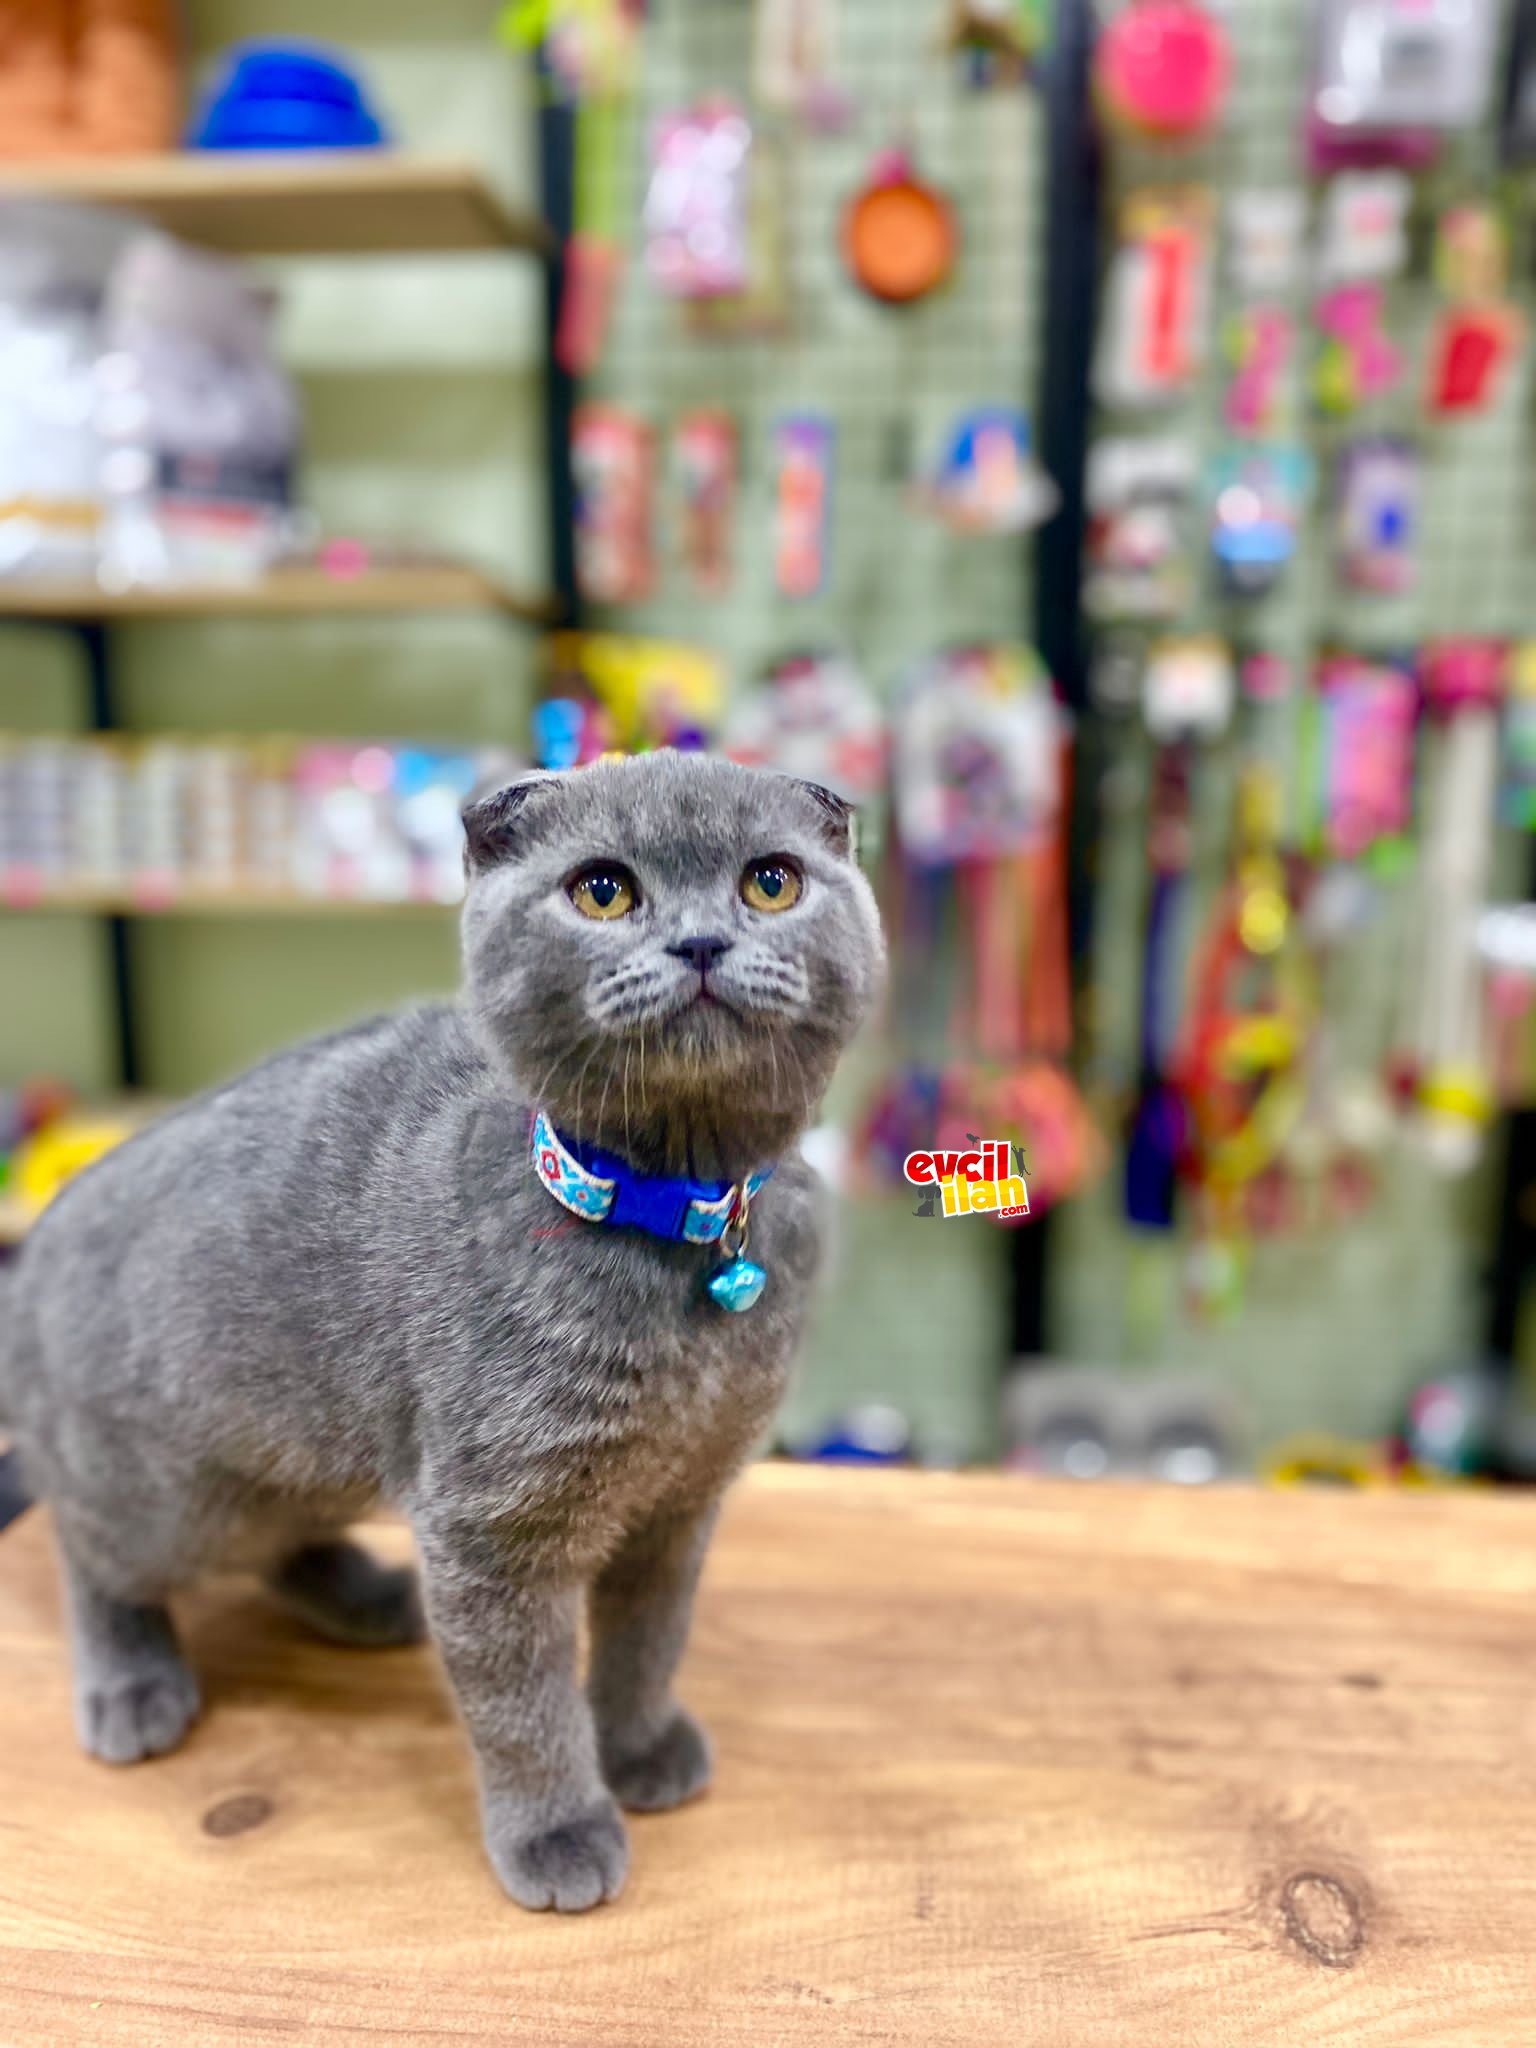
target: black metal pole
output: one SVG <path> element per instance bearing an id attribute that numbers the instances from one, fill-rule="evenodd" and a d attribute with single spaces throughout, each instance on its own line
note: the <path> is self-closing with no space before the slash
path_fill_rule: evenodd
<path id="1" fill-rule="evenodd" d="M 1521 1305 L 1527 1276 L 1536 1257 L 1536 1109 L 1522 1107 L 1507 1118 L 1494 1258 L 1490 1283 L 1487 1328 L 1487 1349 L 1490 1368 L 1501 1383 L 1507 1384 L 1514 1374 Z"/>
<path id="2" fill-rule="evenodd" d="M 1036 543 L 1035 638 L 1041 654 L 1073 712 L 1080 712 L 1088 702 L 1086 643 L 1082 605 L 1086 465 L 1090 423 L 1089 368 L 1095 336 L 1099 230 L 1100 154 L 1089 100 L 1093 29 L 1091 0 L 1058 0 L 1054 41 L 1043 70 L 1042 83 L 1047 119 L 1047 180 L 1044 357 L 1039 409 L 1039 448 L 1042 461 L 1061 494 L 1060 511 L 1041 529 Z"/>
<path id="3" fill-rule="evenodd" d="M 537 72 L 541 99 L 538 123 L 539 180 L 542 209 L 554 243 L 545 274 L 545 445 L 551 581 L 565 625 L 579 624 L 580 600 L 576 570 L 575 490 L 572 463 L 572 423 L 578 396 L 576 378 L 561 364 L 557 344 L 571 239 L 575 227 L 577 107 L 561 96 L 541 53 Z"/>
<path id="4" fill-rule="evenodd" d="M 1079 716 L 1079 756 L 1084 749 L 1081 716 L 1088 702 L 1086 649 L 1081 598 L 1085 513 L 1085 480 L 1090 418 L 1089 368 L 1096 322 L 1100 165 L 1089 90 L 1093 35 L 1092 0 L 1057 0 L 1053 40 L 1041 76 L 1047 133 L 1044 361 L 1038 413 L 1040 457 L 1061 493 L 1061 508 L 1036 539 L 1034 641 L 1071 710 Z M 1012 1349 L 1015 1356 L 1037 1356 L 1047 1348 L 1047 1275 L 1051 1219 L 1044 1217 L 1012 1233 Z M 1073 955 L 1077 959 L 1085 942 L 1093 808 L 1080 758 L 1069 837 L 1068 883 Z"/>
<path id="5" fill-rule="evenodd" d="M 137 1089 L 141 1080 L 131 949 L 130 919 L 120 915 L 109 915 L 104 921 L 106 928 L 117 1075 L 123 1089 Z M 116 729 L 108 631 L 100 621 L 81 621 L 72 628 L 85 661 L 90 725 L 95 733 Z"/>
<path id="6" fill-rule="evenodd" d="M 1486 1340 L 1488 1367 L 1502 1389 L 1514 1379 L 1521 1307 L 1528 1277 L 1536 1261 L 1536 1107 L 1515 1109 L 1505 1120 L 1505 1149 L 1499 1184 L 1499 1206 L 1493 1262 L 1490 1276 Z M 1536 846 L 1533 842 L 1526 894 L 1536 900 Z"/>

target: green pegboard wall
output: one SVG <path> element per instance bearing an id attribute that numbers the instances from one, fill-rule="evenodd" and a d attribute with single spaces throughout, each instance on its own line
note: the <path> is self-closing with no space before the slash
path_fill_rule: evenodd
<path id="1" fill-rule="evenodd" d="M 1407 374 L 1397 389 L 1344 423 L 1318 421 L 1307 389 L 1317 340 L 1312 312 L 1320 287 L 1304 273 L 1283 299 L 1299 330 L 1280 438 L 1307 444 L 1317 463 L 1317 485 L 1296 561 L 1273 596 L 1253 604 L 1223 604 L 1208 588 L 1186 624 L 1212 626 L 1304 660 L 1329 641 L 1369 650 L 1411 647 L 1436 634 L 1536 635 L 1536 441 L 1532 434 L 1532 348 L 1521 351 L 1490 410 L 1456 422 L 1431 422 L 1421 402 L 1432 325 L 1440 300 L 1428 274 L 1433 221 L 1461 198 L 1496 199 L 1505 207 L 1511 230 L 1512 297 L 1530 319 L 1536 312 L 1532 267 L 1536 177 L 1503 174 L 1497 149 L 1499 86 L 1485 127 L 1449 141 L 1435 166 L 1415 177 L 1410 270 L 1388 288 L 1388 329 L 1407 357 Z M 1116 141 L 1109 150 L 1109 214 L 1129 190 L 1190 182 L 1208 186 L 1218 201 L 1213 307 L 1207 368 L 1189 402 L 1170 410 L 1100 419 L 1100 430 L 1189 433 L 1208 458 L 1224 438 L 1221 408 L 1229 372 L 1219 342 L 1224 319 L 1244 302 L 1230 285 L 1223 205 L 1236 191 L 1295 186 L 1309 194 L 1309 249 L 1326 180 L 1309 175 L 1302 142 L 1314 9 L 1296 0 L 1233 0 L 1221 10 L 1234 53 L 1233 91 L 1220 132 L 1199 148 L 1174 152 Z M 1409 434 L 1422 449 L 1424 481 L 1419 575 L 1411 593 L 1389 600 L 1349 590 L 1336 575 L 1331 523 L 1334 466 L 1340 449 L 1357 433 Z"/>
<path id="2" fill-rule="evenodd" d="M 611 333 L 590 393 L 629 408 L 658 434 L 658 578 L 655 596 L 595 621 L 715 646 L 744 680 L 779 656 L 821 646 L 846 646 L 864 661 L 876 685 L 887 692 L 916 655 L 956 638 L 1015 638 L 1029 629 L 1029 547 L 1015 537 L 962 537 L 913 509 L 908 492 L 962 412 L 988 402 L 1033 407 L 1039 376 L 1043 240 L 1043 119 L 1032 88 L 971 91 L 940 41 L 949 12 L 944 0 L 842 0 L 833 77 L 851 100 L 846 132 L 823 134 L 753 104 L 753 8 L 744 0 L 656 0 L 646 27 L 639 101 L 603 210 L 635 220 L 645 187 L 645 137 L 657 115 L 723 91 L 745 106 L 781 169 L 789 286 L 785 332 L 760 339 L 698 339 L 683 309 L 654 288 L 633 239 Z M 956 277 L 939 295 L 907 309 L 885 309 L 865 297 L 844 273 L 837 240 L 844 205 L 863 185 L 877 151 L 910 144 L 923 177 L 944 189 L 957 208 L 963 241 Z M 666 454 L 677 419 L 701 403 L 726 408 L 739 424 L 742 473 L 733 539 L 734 584 L 718 599 L 694 596 L 678 553 L 678 497 Z M 772 431 L 785 413 L 825 414 L 838 432 L 829 569 L 822 593 L 803 602 L 783 599 L 774 584 Z"/>
<path id="3" fill-rule="evenodd" d="M 1317 482 L 1293 562 L 1275 592 L 1258 602 L 1224 599 L 1205 559 L 1208 506 L 1203 488 L 1190 531 L 1202 572 L 1188 613 L 1155 630 L 1205 630 L 1291 658 L 1298 681 L 1286 704 L 1240 708 L 1233 735 L 1203 749 L 1196 775 L 1196 864 L 1184 934 L 1187 955 L 1228 856 L 1236 765 L 1246 751 L 1272 758 L 1286 778 L 1292 829 L 1301 817 L 1299 729 L 1314 658 L 1331 645 L 1393 655 L 1448 634 L 1536 637 L 1536 443 L 1532 420 L 1532 336 L 1490 411 L 1458 422 L 1431 422 L 1422 403 L 1430 333 L 1440 302 L 1428 270 L 1433 221 L 1459 199 L 1499 199 L 1511 225 L 1511 297 L 1536 321 L 1532 268 L 1536 180 L 1500 170 L 1497 87 L 1486 126 L 1447 145 L 1434 168 L 1416 176 L 1409 270 L 1388 288 L 1387 329 L 1408 360 L 1401 386 L 1345 423 L 1319 421 L 1310 396 L 1318 283 L 1305 267 L 1284 298 L 1298 329 L 1278 440 L 1299 440 L 1313 454 Z M 1115 1178 L 1066 1215 L 1056 1248 L 1059 1338 L 1072 1357 L 1210 1370 L 1242 1392 L 1258 1442 L 1302 1426 L 1379 1435 L 1416 1381 L 1478 1355 L 1483 1325 L 1482 1280 L 1492 1243 L 1491 1173 L 1444 1181 L 1406 1144 L 1384 1157 L 1375 1204 L 1360 1224 L 1256 1246 L 1238 1319 L 1203 1321 L 1184 1298 L 1188 1225 L 1171 1238 L 1134 1234 L 1122 1222 Z M 1219 341 L 1224 320 L 1242 302 L 1229 277 L 1224 207 L 1235 191 L 1298 186 L 1309 195 L 1307 250 L 1313 248 L 1324 181 L 1308 173 L 1303 135 L 1314 9 L 1295 0 L 1232 0 L 1219 10 L 1233 45 L 1233 92 L 1220 131 L 1198 148 L 1173 152 L 1117 140 L 1108 148 L 1105 253 L 1120 200 L 1133 189 L 1195 183 L 1209 187 L 1218 205 L 1206 368 L 1187 398 L 1170 409 L 1096 413 L 1094 433 L 1187 436 L 1205 468 L 1227 437 L 1221 411 L 1230 372 Z M 1104 790 L 1094 973 L 1092 1073 L 1108 1100 L 1125 1099 L 1135 1081 L 1150 744 L 1129 725 L 1114 738 Z M 1418 578 L 1411 592 L 1389 599 L 1349 590 L 1335 569 L 1334 463 L 1353 434 L 1409 434 L 1424 459 Z M 1331 954 L 1324 984 L 1330 1031 L 1343 1064 L 1369 1065 L 1392 1046 L 1416 906 L 1411 870 L 1381 892 L 1376 918 Z M 1524 846 L 1503 834 L 1497 858 L 1514 894 L 1523 890 Z M 1435 760 L 1432 735 L 1421 750 L 1421 772 Z"/>
<path id="4" fill-rule="evenodd" d="M 1043 308 L 1045 122 L 1033 86 L 973 90 L 942 45 L 949 0 L 841 0 L 832 78 L 850 97 L 847 130 L 828 134 L 754 104 L 751 0 L 652 0 L 638 98 L 595 192 L 598 219 L 628 221 L 631 247 L 603 358 L 585 393 L 629 409 L 655 432 L 658 458 L 657 590 L 645 603 L 592 611 L 593 625 L 704 644 L 724 656 L 738 689 L 779 658 L 810 649 L 847 648 L 888 701 L 914 659 L 953 641 L 1030 637 L 1033 549 L 1026 538 L 960 536 L 913 508 L 910 492 L 964 412 L 989 403 L 1034 408 L 1040 379 Z M 945 1235 L 901 1199 L 856 1205 L 842 1215 L 804 1375 L 785 1412 L 792 1437 L 858 1399 L 896 1400 L 930 1451 L 977 1457 L 995 1449 L 997 1364 L 1007 1337 L 1006 1244 L 997 1232 Z M 633 228 L 645 190 L 645 138 L 658 115 L 723 92 L 746 106 L 782 178 L 788 316 L 782 332 L 756 339 L 706 340 L 648 278 Z M 938 295 L 904 310 L 877 306 L 845 276 L 838 241 L 844 207 L 865 183 L 877 152 L 910 146 L 922 177 L 943 189 L 957 211 L 963 243 L 955 277 Z M 667 456 L 677 420 L 699 405 L 724 408 L 738 424 L 741 468 L 730 591 L 712 600 L 693 594 L 680 554 L 679 492 Z M 827 416 L 838 434 L 828 575 L 820 595 L 801 602 L 781 597 L 774 583 L 772 434 L 777 420 L 797 411 Z M 851 1113 L 879 1061 L 873 1047 L 859 1075 L 845 1076 L 838 1100 Z"/>

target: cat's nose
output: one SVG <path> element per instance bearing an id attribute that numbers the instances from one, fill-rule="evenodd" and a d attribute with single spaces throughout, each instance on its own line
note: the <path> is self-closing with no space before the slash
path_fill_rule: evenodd
<path id="1" fill-rule="evenodd" d="M 703 935 L 686 938 L 668 947 L 668 953 L 686 961 L 703 976 L 730 950 L 733 942 L 726 938 L 713 935 Z"/>

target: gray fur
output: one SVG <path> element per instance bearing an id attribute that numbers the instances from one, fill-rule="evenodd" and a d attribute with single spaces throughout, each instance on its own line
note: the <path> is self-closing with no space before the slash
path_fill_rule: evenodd
<path id="1" fill-rule="evenodd" d="M 846 813 L 823 792 L 710 760 L 663 754 L 513 786 L 470 812 L 463 997 L 304 1045 L 171 1115 L 83 1174 L 44 1215 L 18 1263 L 1 1393 L 32 1487 L 52 1503 L 71 1607 L 81 1741 L 110 1762 L 171 1748 L 198 1710 L 164 1605 L 171 1592 L 214 1565 L 249 1562 L 310 1622 L 351 1641 L 402 1641 L 416 1624 L 411 1590 L 339 1540 L 342 1530 L 379 1499 L 406 1512 L 423 1566 L 426 1613 L 475 1749 L 488 1854 L 509 1894 L 529 1907 L 583 1908 L 618 1893 L 629 1854 L 617 1802 L 653 1810 L 691 1796 L 708 1782 L 708 1745 L 670 1692 L 716 1502 L 777 1406 L 813 1279 L 819 1236 L 811 1173 L 794 1150 L 840 1054 L 877 993 L 883 958 L 873 900 L 852 859 Z M 751 1251 L 772 1277 L 759 1306 L 732 1317 L 703 1293 L 716 1252 L 584 1224 L 554 1203 L 529 1164 L 530 1103 L 568 1132 L 623 1152 L 640 1170 L 736 1179 L 772 1159 L 779 1169 L 753 1207 Z M 615 923 L 583 919 L 565 893 L 574 870 L 607 857 L 639 878 L 641 910 Z M 802 901 L 777 916 L 748 909 L 738 891 L 744 865 L 767 854 L 789 855 L 806 875 Z M 709 973 L 717 1002 L 700 1002 L 700 972 L 665 948 L 704 933 L 733 941 Z M 593 1631 L 587 1688 L 577 1686 L 577 1622 L 586 1601 Z"/>

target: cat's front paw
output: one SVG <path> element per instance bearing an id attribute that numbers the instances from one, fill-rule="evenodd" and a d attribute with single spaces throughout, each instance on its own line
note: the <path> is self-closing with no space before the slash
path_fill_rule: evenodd
<path id="1" fill-rule="evenodd" d="M 683 1708 L 678 1706 L 660 1736 L 640 1750 L 627 1751 L 620 1742 L 603 1743 L 603 1770 L 608 1786 L 622 1806 L 637 1813 L 667 1811 L 702 1793 L 711 1781 L 712 1759 L 709 1741 L 699 1723 Z"/>
<path id="2" fill-rule="evenodd" d="M 196 1679 L 186 1667 L 169 1661 L 161 1668 L 110 1673 L 82 1684 L 76 1696 L 76 1722 L 81 1746 L 90 1754 L 109 1764 L 125 1765 L 165 1754 L 178 1746 L 198 1714 L 200 1702 Z"/>
<path id="3" fill-rule="evenodd" d="M 606 1801 L 582 1814 L 552 1827 L 488 1842 L 492 1861 L 506 1890 L 517 1903 L 532 1910 L 583 1911 L 616 1897 L 622 1889 L 628 1869 L 628 1840 L 622 1820 L 612 1801 Z"/>

